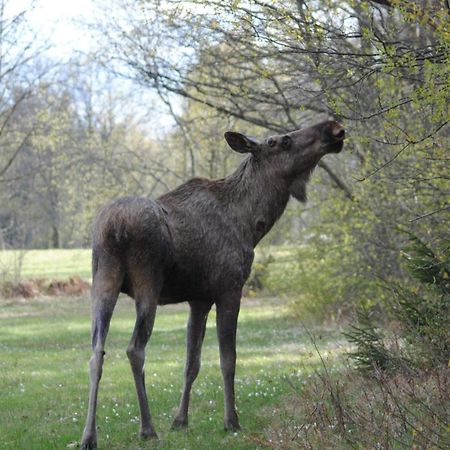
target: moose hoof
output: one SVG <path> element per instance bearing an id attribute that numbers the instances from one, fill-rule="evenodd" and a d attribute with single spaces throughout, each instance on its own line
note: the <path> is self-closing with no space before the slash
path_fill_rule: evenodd
<path id="1" fill-rule="evenodd" d="M 230 432 L 236 432 L 241 430 L 241 428 L 239 424 L 239 422 L 236 418 L 236 420 L 226 420 L 224 423 L 224 427 L 225 431 Z"/>
<path id="2" fill-rule="evenodd" d="M 139 434 L 139 436 L 142 440 L 157 439 L 158 437 L 157 433 L 153 430 L 141 430 Z"/>
<path id="3" fill-rule="evenodd" d="M 187 418 L 175 418 L 173 421 L 171 429 L 173 430 L 185 428 L 188 426 L 188 422 Z"/>
<path id="4" fill-rule="evenodd" d="M 81 450 L 92 450 L 97 448 L 97 442 L 95 441 L 83 441 L 80 446 Z"/>

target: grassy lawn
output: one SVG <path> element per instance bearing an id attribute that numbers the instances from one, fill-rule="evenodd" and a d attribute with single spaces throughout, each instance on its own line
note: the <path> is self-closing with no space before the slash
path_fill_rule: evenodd
<path id="1" fill-rule="evenodd" d="M 20 277 L 23 279 L 44 278 L 55 279 L 65 279 L 71 276 L 78 275 L 86 279 L 90 279 L 91 275 L 91 249 L 50 249 L 48 250 L 28 250 L 24 251 L 10 250 L 6 250 L 0 251 L 0 274 L 4 274 L 4 278 L 13 277 L 18 274 L 20 265 Z"/>
<path id="2" fill-rule="evenodd" d="M 291 382 L 299 384 L 308 380 L 309 375 L 320 362 L 304 329 L 288 316 L 283 306 L 273 301 L 244 300 L 239 323 L 237 377 L 236 381 L 237 403 L 244 432 L 226 434 L 223 430 L 222 383 L 219 366 L 214 311 L 210 314 L 204 347 L 202 368 L 193 389 L 188 430 L 171 431 L 170 426 L 181 392 L 185 350 L 185 324 L 187 317 L 187 305 L 166 306 L 159 309 L 153 335 L 147 350 L 146 377 L 154 422 L 160 438 L 158 442 L 141 442 L 138 438 L 138 408 L 131 373 L 125 352 L 134 322 L 134 306 L 128 298 L 122 298 L 117 306 L 108 337 L 103 377 L 100 389 L 97 419 L 99 449 L 250 449 L 263 448 L 260 438 L 272 421 L 280 420 L 280 407 L 292 393 Z M 90 356 L 90 332 L 89 301 L 85 298 L 51 298 L 17 301 L 0 300 L 0 449 L 47 449 L 76 448 L 84 423 L 88 390 L 87 362 Z M 344 351 L 344 343 L 336 330 L 316 329 L 317 344 L 330 363 Z"/>

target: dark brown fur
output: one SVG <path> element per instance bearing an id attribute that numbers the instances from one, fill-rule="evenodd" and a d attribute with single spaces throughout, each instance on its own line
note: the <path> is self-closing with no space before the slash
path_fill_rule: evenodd
<path id="1" fill-rule="evenodd" d="M 190 390 L 200 368 L 200 354 L 207 316 L 212 304 L 217 306 L 217 328 L 224 381 L 225 407 L 225 429 L 240 429 L 234 402 L 235 336 L 242 288 L 250 273 L 255 246 L 281 216 L 291 195 L 301 201 L 306 201 L 306 184 L 315 166 L 326 153 L 339 152 L 342 148 L 345 132 L 337 122 L 329 121 L 282 136 L 274 136 L 261 143 L 238 133 L 226 133 L 227 142 L 236 151 L 249 154 L 232 175 L 220 180 L 192 179 L 156 200 L 130 197 L 112 201 L 102 208 L 94 223 L 93 240 L 92 337 L 93 355 L 90 362 L 91 374 L 91 387 L 88 416 L 81 448 L 92 448 L 96 447 L 95 414 L 98 384 L 101 376 L 105 342 L 110 320 L 119 292 L 125 292 L 135 299 L 137 315 L 136 326 L 127 352 L 132 366 L 141 412 L 141 437 L 156 436 L 152 423 L 145 390 L 143 371 L 146 344 L 150 336 L 157 304 L 164 304 L 188 301 L 191 307 L 188 329 L 187 357 L 183 395 L 173 427 L 186 426 Z"/>

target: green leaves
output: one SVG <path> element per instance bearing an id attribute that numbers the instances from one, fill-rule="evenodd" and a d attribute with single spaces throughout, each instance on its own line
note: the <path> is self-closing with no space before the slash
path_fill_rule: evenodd
<path id="1" fill-rule="evenodd" d="M 438 257 L 429 246 L 424 243 L 420 238 L 413 234 L 410 234 L 409 241 L 402 253 L 403 259 L 408 270 L 414 278 L 423 283 L 430 284 L 443 293 L 450 294 L 450 241 L 444 242 L 443 246 L 440 250 L 442 254 Z"/>

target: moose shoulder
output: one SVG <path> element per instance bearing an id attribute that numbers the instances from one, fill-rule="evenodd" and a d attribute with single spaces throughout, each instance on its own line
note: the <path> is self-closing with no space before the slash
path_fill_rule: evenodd
<path id="1" fill-rule="evenodd" d="M 282 214 L 291 195 L 301 201 L 306 201 L 306 185 L 314 168 L 324 155 L 342 151 L 345 129 L 338 122 L 328 121 L 314 126 L 259 141 L 236 132 L 225 132 L 225 139 L 233 150 L 248 155 L 233 174 L 220 180 L 192 179 L 156 200 L 129 197 L 113 201 L 102 208 L 95 221 L 93 231 L 92 340 L 93 353 L 90 363 L 91 384 L 87 420 L 82 439 L 82 448 L 96 448 L 95 416 L 98 386 L 101 377 L 106 336 L 118 295 L 122 291 L 134 298 L 136 305 L 136 325 L 127 351 L 135 381 L 141 416 L 140 437 L 155 437 L 156 433 L 153 426 L 146 394 L 143 369 L 146 345 L 152 330 L 157 304 L 188 301 L 190 305 L 187 342 L 187 355 L 183 393 L 173 427 L 187 426 L 190 390 L 200 368 L 200 355 L 207 316 L 214 303 L 217 310 L 217 327 L 225 400 L 224 423 L 226 429 L 235 430 L 240 428 L 235 406 L 234 381 L 236 354 L 236 331 L 242 288 L 250 273 L 254 248 Z"/>

